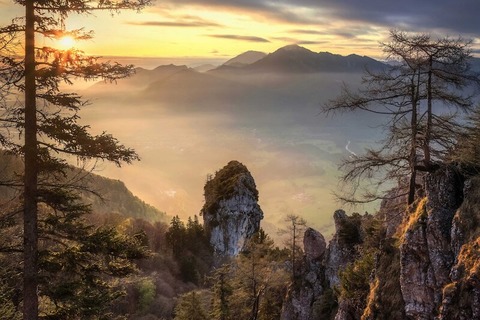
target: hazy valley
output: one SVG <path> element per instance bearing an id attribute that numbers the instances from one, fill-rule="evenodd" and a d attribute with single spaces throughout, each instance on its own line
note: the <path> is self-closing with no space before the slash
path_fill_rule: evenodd
<path id="1" fill-rule="evenodd" d="M 99 174 L 122 180 L 139 197 L 170 215 L 190 216 L 199 212 L 203 200 L 203 186 L 207 176 L 234 158 L 248 166 L 256 180 L 266 224 L 279 225 L 290 212 L 300 215 L 328 236 L 333 230 L 332 212 L 339 207 L 331 193 L 338 188 L 338 162 L 350 152 L 358 152 L 381 136 L 377 119 L 368 114 L 342 114 L 328 117 L 321 113 L 321 104 L 337 95 L 343 83 L 355 86 L 359 84 L 363 70 L 362 61 L 378 69 L 381 63 L 354 55 L 345 57 L 328 54 L 317 54 L 300 47 L 288 46 L 249 65 L 232 66 L 227 63 L 219 68 L 201 73 L 185 66 L 164 65 L 151 70 L 139 68 L 134 76 L 114 84 L 96 83 L 82 92 L 93 104 L 82 111 L 81 118 L 99 132 L 105 130 L 115 135 L 121 141 L 137 150 L 143 160 L 118 170 L 112 166 L 101 167 Z"/>

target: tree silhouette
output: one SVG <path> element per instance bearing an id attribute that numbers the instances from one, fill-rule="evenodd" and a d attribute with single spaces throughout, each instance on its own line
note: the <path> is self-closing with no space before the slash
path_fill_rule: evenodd
<path id="1" fill-rule="evenodd" d="M 299 263 L 303 254 L 303 251 L 301 245 L 302 238 L 307 224 L 306 220 L 297 215 L 293 214 L 288 214 L 284 221 L 286 224 L 286 230 L 281 230 L 279 234 L 286 234 L 287 238 L 285 242 L 286 247 L 290 252 L 291 272 L 292 282 L 295 282 L 297 277 L 297 270 L 300 266 Z"/>
<path id="2" fill-rule="evenodd" d="M 76 49 L 63 50 L 36 46 L 36 35 L 57 39 L 67 34 L 78 39 L 89 39 L 92 34 L 81 29 L 66 31 L 65 20 L 71 14 L 88 14 L 100 10 L 106 10 L 114 13 L 124 9 L 138 10 L 149 4 L 150 0 L 117 1 L 57 0 L 50 1 L 36 0 L 15 0 L 16 3 L 25 7 L 25 17 L 16 19 L 8 26 L 0 28 L 1 42 L 0 70 L 2 107 L 1 122 L 5 129 L 0 136 L 0 142 L 3 148 L 22 156 L 24 160 L 23 184 L 23 319 L 38 319 L 39 265 L 44 266 L 45 258 L 39 248 L 39 230 L 50 232 L 51 237 L 41 243 L 49 246 L 55 237 L 68 236 L 70 242 L 73 238 L 87 246 L 91 236 L 104 237 L 106 247 L 116 237 L 114 233 L 89 231 L 79 219 L 89 208 L 81 204 L 74 192 L 80 185 L 72 183 L 78 176 L 73 178 L 65 157 L 74 156 L 81 162 L 93 159 L 112 161 L 119 166 L 124 162 L 129 163 L 139 158 L 134 151 L 121 145 L 115 138 L 106 133 L 91 135 L 88 131 L 89 127 L 78 124 L 78 110 L 87 103 L 74 93 L 60 92 L 60 82 L 71 83 L 73 77 L 114 81 L 132 74 L 134 67 L 100 62 L 98 57 L 88 57 Z M 125 259 L 139 254 L 134 249 L 120 246 L 131 253 L 116 252 Z M 100 253 L 104 249 L 83 247 L 83 250 Z M 42 292 L 50 296 L 51 301 L 57 303 L 54 293 Z M 39 220 L 39 207 L 47 218 Z M 56 225 L 60 230 L 48 229 Z M 73 231 L 84 230 L 74 236 Z M 84 318 L 96 316 L 84 314 Z M 68 308 L 65 304 L 57 309 Z M 113 298 L 104 296 L 105 301 Z M 63 315 L 72 318 L 73 314 Z M 14 47 L 19 42 L 22 46 Z M 69 312 L 74 309 L 70 305 Z"/>
<path id="3" fill-rule="evenodd" d="M 344 170 L 343 181 L 353 185 L 353 195 L 340 195 L 341 200 L 349 202 L 369 202 L 383 197 L 380 190 L 386 183 L 397 182 L 407 190 L 409 205 L 414 201 L 417 185 L 417 172 L 433 171 L 451 151 L 462 128 L 457 121 L 464 115 L 472 111 L 474 106 L 475 87 L 480 86 L 480 76 L 472 71 L 469 62 L 471 57 L 470 42 L 460 39 L 440 38 L 436 39 L 427 34 L 409 34 L 398 31 L 391 31 L 390 42 L 381 44 L 387 57 L 392 63 L 381 72 L 367 72 L 363 79 L 364 86 L 356 93 L 344 87 L 340 96 L 324 105 L 324 112 L 361 110 L 385 116 L 385 138 L 381 143 L 380 147 L 367 149 L 365 154 L 347 159 L 341 166 Z M 373 187 L 364 191 L 359 199 L 354 195 L 365 180 L 373 181 Z"/>

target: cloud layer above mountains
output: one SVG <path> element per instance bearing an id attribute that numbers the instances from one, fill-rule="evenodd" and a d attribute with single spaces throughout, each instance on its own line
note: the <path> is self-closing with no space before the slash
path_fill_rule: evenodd
<path id="1" fill-rule="evenodd" d="M 396 27 L 404 29 L 421 30 L 432 29 L 453 34 L 467 34 L 471 36 L 480 35 L 480 21 L 477 17 L 480 6 L 479 0 L 427 0 L 421 1 L 415 0 L 393 1 L 371 0 L 285 0 L 281 1 L 265 0 L 169 0 L 161 2 L 163 6 L 167 3 L 177 6 L 190 5 L 214 8 L 223 8 L 238 11 L 242 11 L 248 14 L 259 14 L 271 19 L 277 19 L 292 23 L 305 24 L 343 20 L 360 23 L 371 24 L 381 27 Z"/>

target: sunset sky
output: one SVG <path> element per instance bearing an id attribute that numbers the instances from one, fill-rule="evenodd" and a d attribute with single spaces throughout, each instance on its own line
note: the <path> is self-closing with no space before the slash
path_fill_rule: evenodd
<path id="1" fill-rule="evenodd" d="M 474 40 L 474 48 L 480 52 L 480 0 L 405 0 L 401 1 L 381 0 L 176 0 L 157 0 L 155 4 L 139 13 L 125 12 L 113 17 L 108 13 L 97 13 L 93 16 L 72 15 L 67 21 L 67 28 L 83 28 L 95 31 L 95 38 L 76 45 L 89 54 L 111 56 L 154 57 L 207 57 L 225 59 L 248 50 L 271 52 L 282 46 L 295 43 L 316 51 L 326 51 L 342 54 L 358 53 L 381 58 L 378 42 L 386 39 L 389 29 L 398 28 L 403 30 L 447 34 L 455 37 L 459 35 Z M 6 0 L 0 0 L 0 21 L 2 25 L 8 24 L 13 17 L 22 15 L 22 7 Z"/>

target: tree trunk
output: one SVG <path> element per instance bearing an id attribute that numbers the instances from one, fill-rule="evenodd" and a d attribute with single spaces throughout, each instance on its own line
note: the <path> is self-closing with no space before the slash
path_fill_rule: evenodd
<path id="1" fill-rule="evenodd" d="M 416 177 L 416 162 L 417 154 L 416 150 L 417 146 L 417 136 L 418 132 L 417 113 L 418 93 L 419 87 L 415 83 L 415 75 L 413 75 L 411 81 L 411 100 L 412 106 L 411 125 L 411 135 L 410 156 L 409 160 L 410 172 L 410 176 L 408 198 L 408 205 L 412 204 L 415 199 Z M 417 76 L 420 77 L 420 75 Z"/>
<path id="2" fill-rule="evenodd" d="M 38 298 L 37 294 L 38 280 L 37 276 L 38 264 L 37 202 L 37 171 L 36 102 L 35 65 L 35 23 L 34 0 L 28 0 L 26 4 L 25 57 L 25 137 L 24 150 L 25 154 L 24 199 L 24 256 L 23 285 L 23 320 L 36 320 L 38 316 Z"/>
<path id="3" fill-rule="evenodd" d="M 429 170 L 431 163 L 430 145 L 432 125 L 432 115 L 433 117 L 432 110 L 432 77 L 433 59 L 430 55 L 429 62 L 429 66 L 427 84 L 427 120 L 425 132 L 424 149 L 424 164 L 426 169 Z"/>
<path id="4" fill-rule="evenodd" d="M 296 226 L 295 221 L 292 221 L 293 228 L 292 243 L 292 281 L 295 281 L 296 277 L 295 262 L 296 256 L 295 258 L 296 252 Z"/>

